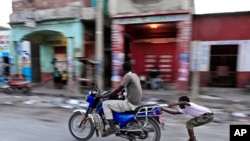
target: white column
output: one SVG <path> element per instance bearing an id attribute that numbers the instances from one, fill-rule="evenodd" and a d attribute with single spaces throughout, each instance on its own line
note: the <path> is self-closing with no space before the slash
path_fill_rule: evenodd
<path id="1" fill-rule="evenodd" d="M 191 93 L 194 98 L 198 97 L 200 92 L 200 80 L 199 67 L 200 69 L 199 56 L 200 52 L 199 47 L 200 49 L 199 44 L 200 46 L 199 41 L 193 41 L 191 45 L 191 56 L 192 60 L 191 58 L 192 64 L 191 62 L 192 76 L 191 89 Z"/>

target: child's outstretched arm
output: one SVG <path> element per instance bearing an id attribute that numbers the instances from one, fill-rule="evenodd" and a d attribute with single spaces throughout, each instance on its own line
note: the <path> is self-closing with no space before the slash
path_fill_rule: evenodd
<path id="1" fill-rule="evenodd" d="M 179 102 L 171 102 L 167 105 L 169 105 L 169 107 L 180 105 L 185 105 L 189 106 L 191 105 L 187 102 L 183 101 Z"/>
<path id="2" fill-rule="evenodd" d="M 174 111 L 166 109 L 161 108 L 163 109 L 162 110 L 170 114 L 177 115 L 178 114 L 182 114 L 182 113 L 178 111 Z"/>

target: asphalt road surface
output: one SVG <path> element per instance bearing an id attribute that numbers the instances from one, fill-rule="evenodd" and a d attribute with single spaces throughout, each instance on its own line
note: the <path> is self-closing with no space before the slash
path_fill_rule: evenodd
<path id="1" fill-rule="evenodd" d="M 31 105 L 23 105 L 0 105 L 0 141 L 76 141 L 70 133 L 67 126 L 69 117 L 73 111 L 70 109 L 66 109 L 54 107 L 55 108 L 47 107 L 42 107 Z M 229 141 L 229 125 L 225 123 L 211 123 L 201 127 L 196 128 L 195 130 L 198 141 Z M 184 122 L 178 122 L 178 117 L 176 121 L 168 117 L 168 115 L 164 116 L 165 126 L 165 130 L 162 131 L 161 141 L 187 141 L 188 138 Z M 126 141 L 126 139 L 119 138 L 113 135 L 105 138 L 97 137 L 94 135 L 90 141 L 102 140 L 103 141 Z"/>

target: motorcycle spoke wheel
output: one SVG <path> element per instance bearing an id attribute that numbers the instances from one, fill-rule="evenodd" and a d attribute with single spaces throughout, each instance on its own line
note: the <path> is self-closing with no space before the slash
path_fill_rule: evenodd
<path id="1" fill-rule="evenodd" d="M 79 113 L 74 113 L 71 117 L 69 121 L 69 129 L 71 134 L 77 139 L 83 141 L 85 141 L 92 137 L 94 133 L 94 126 L 93 122 L 89 119 L 86 119 L 86 123 L 85 121 L 80 127 L 80 124 L 82 120 L 82 115 L 79 111 Z"/>
<path id="2" fill-rule="evenodd" d="M 129 140 L 132 141 L 160 141 L 161 133 L 160 127 L 159 127 L 158 123 L 154 120 L 150 118 L 148 119 L 148 123 L 146 127 L 144 127 L 142 132 L 137 132 L 137 136 L 136 134 L 135 138 Z M 136 124 L 134 124 L 135 127 L 140 128 L 145 124 L 146 120 L 145 118 L 141 118 L 140 120 L 139 118 Z"/>

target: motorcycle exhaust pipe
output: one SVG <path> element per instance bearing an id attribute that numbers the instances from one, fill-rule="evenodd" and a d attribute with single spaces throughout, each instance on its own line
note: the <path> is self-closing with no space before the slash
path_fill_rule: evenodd
<path id="1" fill-rule="evenodd" d="M 141 132 L 143 130 L 141 129 L 120 129 L 120 131 L 129 132 Z"/>

